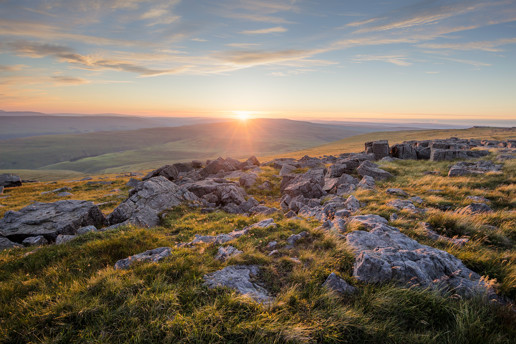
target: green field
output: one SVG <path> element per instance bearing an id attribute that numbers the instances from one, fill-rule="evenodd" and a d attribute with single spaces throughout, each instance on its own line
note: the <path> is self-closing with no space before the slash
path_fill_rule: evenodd
<path id="1" fill-rule="evenodd" d="M 45 136 L 6 140 L 0 145 L 0 169 L 20 169 L 69 170 L 87 173 L 103 173 L 146 169 L 167 163 L 197 159 L 215 158 L 219 156 L 231 156 L 235 158 L 246 158 L 252 155 L 269 155 L 282 152 L 289 152 L 316 146 L 360 133 L 343 127 L 288 120 L 257 119 L 244 122 L 237 121 L 168 128 L 157 128 L 126 131 L 100 132 L 86 134 Z"/>

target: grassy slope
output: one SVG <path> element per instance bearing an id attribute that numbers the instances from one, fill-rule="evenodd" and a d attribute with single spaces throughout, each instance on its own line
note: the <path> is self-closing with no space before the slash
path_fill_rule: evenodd
<path id="1" fill-rule="evenodd" d="M 98 173 L 109 169 L 132 170 L 136 166 L 145 168 L 164 163 L 186 160 L 212 158 L 222 155 L 230 154 L 235 157 L 247 157 L 252 154 L 263 155 L 303 149 L 339 139 L 357 133 L 342 127 L 335 127 L 298 121 L 266 119 L 262 120 L 257 119 L 244 123 L 237 121 L 170 128 L 157 128 L 128 131 L 102 132 L 74 135 L 45 136 L 1 141 L 0 150 L 0 169 L 48 169 L 71 170 L 90 173 Z"/>
<path id="2" fill-rule="evenodd" d="M 452 129 L 430 130 L 410 130 L 390 132 L 376 132 L 353 136 L 345 139 L 315 147 L 295 152 L 268 156 L 263 158 L 270 159 L 277 157 L 290 157 L 299 158 L 305 155 L 313 156 L 330 155 L 337 155 L 341 153 L 364 151 L 364 142 L 378 140 L 388 140 L 391 145 L 405 141 L 414 140 L 439 139 L 452 137 L 482 139 L 495 139 L 499 140 L 512 139 L 516 139 L 516 129 L 512 128 L 470 128 L 468 129 Z"/>
<path id="3" fill-rule="evenodd" d="M 87 234 L 65 245 L 9 250 L 0 253 L 0 342 L 15 343 L 35 342 L 80 343 L 128 342 L 137 343 L 193 343 L 197 342 L 226 343 L 508 343 L 516 341 L 515 314 L 504 308 L 488 306 L 480 300 L 462 300 L 453 295 L 443 296 L 427 291 L 400 288 L 392 285 L 365 285 L 352 278 L 353 256 L 344 243 L 332 234 L 315 229 L 320 223 L 302 220 L 287 220 L 280 213 L 273 216 L 279 225 L 276 229 L 257 230 L 230 243 L 245 253 L 222 264 L 214 259 L 218 246 L 212 245 L 174 249 L 172 256 L 157 264 L 140 264 L 126 271 L 115 271 L 112 267 L 117 260 L 145 250 L 191 240 L 195 234 L 218 234 L 241 228 L 262 219 L 222 213 L 200 214 L 197 210 L 180 207 L 167 213 L 161 227 L 153 229 L 124 228 L 112 231 Z M 361 191 L 354 194 L 365 205 L 359 213 L 376 213 L 386 217 L 396 211 L 385 204 L 395 196 L 384 193 L 387 187 L 400 187 L 409 193 L 424 198 L 423 206 L 435 209 L 424 214 L 398 213 L 400 218 L 391 224 L 419 242 L 448 251 L 463 260 L 468 267 L 490 279 L 502 294 L 516 299 L 516 214 L 516 161 L 505 162 L 503 174 L 449 178 L 445 175 L 452 162 L 396 161 L 382 166 L 396 175 L 394 179 L 378 184 L 376 192 Z M 89 186 L 82 182 L 35 183 L 4 191 L 12 197 L 1 199 L 0 217 L 6 208 L 18 209 L 34 200 L 53 201 L 58 199 L 39 192 L 70 185 L 76 198 L 112 203 L 102 206 L 107 214 L 129 192 L 124 185 L 128 178 L 109 174 L 104 180 L 114 181 L 110 186 Z M 277 297 L 271 306 L 261 306 L 227 289 L 208 290 L 203 284 L 202 275 L 233 264 L 259 264 L 263 270 L 259 280 Z M 360 289 L 356 295 L 340 298 L 320 286 L 332 270 Z M 452 211 L 469 203 L 468 195 L 480 195 L 489 198 L 495 213 L 470 216 L 458 216 Z M 466 236 L 471 240 L 463 248 L 426 238 L 417 225 L 421 221 L 430 222 L 441 235 Z M 277 207 L 278 180 L 272 168 L 264 168 L 260 181 L 269 180 L 276 186 L 269 192 L 248 190 L 251 195 Z M 311 234 L 292 250 L 284 249 L 286 237 L 305 230 Z M 265 246 L 272 240 L 278 241 L 281 254 L 271 258 Z M 439 175 L 423 175 L 428 170 L 439 171 Z M 438 210 L 448 206 L 450 211 Z M 495 231 L 486 225 L 497 226 Z"/>

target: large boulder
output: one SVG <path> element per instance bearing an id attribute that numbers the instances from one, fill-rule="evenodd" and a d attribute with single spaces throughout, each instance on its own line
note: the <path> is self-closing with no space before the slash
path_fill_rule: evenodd
<path id="1" fill-rule="evenodd" d="M 8 238 L 16 242 L 21 242 L 28 237 L 41 235 L 50 241 L 54 241 L 59 234 L 75 234 L 78 229 L 84 226 L 93 225 L 97 227 L 102 227 L 105 223 L 105 219 L 99 208 L 91 202 L 78 200 L 65 200 L 52 203 L 43 203 L 37 202 L 18 211 L 10 211 L 6 212 L 4 218 L 0 219 L 0 235 Z"/>
<path id="2" fill-rule="evenodd" d="M 20 177 L 10 174 L 0 174 L 0 186 L 7 187 L 17 187 L 22 185 L 22 181 Z"/>
<path id="3" fill-rule="evenodd" d="M 493 297 L 494 293 L 488 284 L 484 282 L 478 274 L 470 270 L 456 257 L 444 251 L 423 245 L 401 233 L 398 229 L 388 225 L 383 221 L 371 222 L 372 230 L 368 232 L 360 230 L 354 231 L 346 235 L 347 243 L 354 251 L 356 260 L 353 267 L 353 276 L 361 281 L 369 283 L 381 283 L 393 281 L 406 286 L 433 287 L 433 288 L 450 290 L 465 296 L 471 296 L 486 293 Z"/>
<path id="4" fill-rule="evenodd" d="M 412 159 L 416 160 L 417 158 L 417 154 L 416 150 L 412 145 L 407 143 L 402 143 L 404 144 L 397 144 L 391 147 L 391 156 L 396 158 L 403 159 Z"/>
<path id="5" fill-rule="evenodd" d="M 498 164 L 494 164 L 493 162 L 489 161 L 478 161 L 476 162 L 460 162 L 453 165 L 450 169 L 448 175 L 450 177 L 467 175 L 472 174 L 483 174 L 489 172 L 498 172 L 502 170 L 502 165 Z"/>
<path id="6" fill-rule="evenodd" d="M 384 170 L 379 168 L 378 165 L 375 164 L 370 161 L 363 161 L 357 169 L 357 171 L 362 177 L 368 176 L 372 177 L 375 181 L 378 180 L 384 180 L 392 177 L 392 174 Z"/>
<path id="7" fill-rule="evenodd" d="M 159 214 L 163 211 L 179 205 L 185 201 L 194 201 L 198 199 L 196 196 L 184 188 L 177 185 L 162 176 L 158 176 L 144 181 L 137 185 L 130 193 L 128 198 L 122 203 L 108 216 L 108 220 L 111 225 L 118 224 L 133 224 L 138 226 L 147 227 L 157 226 L 160 221 Z"/>
<path id="8" fill-rule="evenodd" d="M 372 153 L 374 156 L 375 160 L 379 160 L 387 156 L 389 156 L 389 145 L 387 140 L 381 140 L 377 141 L 365 142 L 365 149 L 366 153 Z"/>
<path id="9" fill-rule="evenodd" d="M 229 172 L 238 170 L 241 168 L 242 164 L 237 160 L 230 158 L 222 159 L 224 158 L 220 157 L 215 160 L 209 162 L 204 169 L 200 171 L 201 176 L 205 178 L 211 175 L 215 175 L 221 172 Z"/>
<path id="10" fill-rule="evenodd" d="M 235 265 L 233 266 L 228 266 L 223 269 L 203 276 L 205 283 L 209 288 L 226 287 L 235 290 L 240 294 L 248 296 L 256 301 L 263 303 L 270 302 L 272 299 L 266 289 L 265 289 L 260 285 L 252 280 L 252 278 L 257 276 L 260 270 L 259 266 L 253 265 Z"/>

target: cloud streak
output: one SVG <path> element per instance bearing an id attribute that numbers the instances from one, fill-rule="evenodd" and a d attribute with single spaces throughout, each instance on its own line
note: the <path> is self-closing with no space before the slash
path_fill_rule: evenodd
<path id="1" fill-rule="evenodd" d="M 275 26 L 277 27 L 272 27 L 268 28 L 253 30 L 247 30 L 241 31 L 242 34 L 253 35 L 267 34 L 276 33 L 282 33 L 287 31 L 287 29 L 283 27 L 279 26 Z"/>

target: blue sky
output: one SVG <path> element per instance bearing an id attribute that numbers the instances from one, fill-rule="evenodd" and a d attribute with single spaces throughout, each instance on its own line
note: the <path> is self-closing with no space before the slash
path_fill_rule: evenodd
<path id="1" fill-rule="evenodd" d="M 133 0 L 0 0 L 0 101 L 2 109 L 87 113 L 114 112 L 135 114 L 225 116 L 246 110 L 251 116 L 272 117 L 342 119 L 490 120 L 515 121 L 516 114 L 516 1 L 331 1 L 171 0 L 167 1 Z"/>

